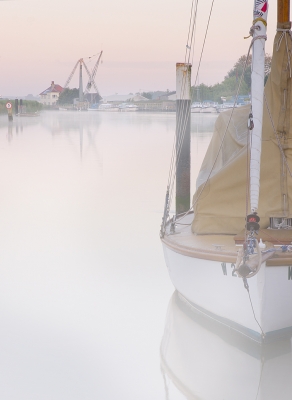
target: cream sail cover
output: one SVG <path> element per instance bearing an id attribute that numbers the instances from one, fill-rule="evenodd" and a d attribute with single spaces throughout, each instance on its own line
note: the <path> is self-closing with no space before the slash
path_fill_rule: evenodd
<path id="1" fill-rule="evenodd" d="M 231 110 L 220 114 L 216 122 L 213 136 L 202 165 L 197 181 L 197 190 L 193 198 L 194 210 L 193 232 L 197 234 L 236 234 L 245 227 L 246 203 L 248 186 L 247 177 L 247 125 L 250 106 L 235 109 L 229 126 L 227 130 L 225 139 L 216 162 L 216 157 L 231 114 Z M 292 217 L 292 179 L 286 166 L 283 161 L 266 104 L 264 103 L 260 187 L 259 207 L 258 212 L 261 219 L 260 224 L 262 229 L 269 227 L 269 217 Z M 272 119 L 290 169 L 292 172 L 292 129 L 290 121 L 290 110 L 292 106 L 290 68 L 288 60 L 287 51 L 291 54 L 292 48 L 292 41 L 289 32 L 283 33 L 282 31 L 277 33 L 275 39 L 271 72 L 265 88 L 265 93 Z M 215 162 L 215 166 L 205 187 L 204 185 Z M 281 24 L 279 28 L 290 28 L 290 24 L 285 26 Z"/>

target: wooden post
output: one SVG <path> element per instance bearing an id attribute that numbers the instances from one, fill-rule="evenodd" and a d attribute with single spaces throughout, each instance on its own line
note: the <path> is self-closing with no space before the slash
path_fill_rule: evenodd
<path id="1" fill-rule="evenodd" d="M 18 106 L 19 106 L 19 102 L 18 99 L 15 99 L 15 115 L 18 115 L 19 111 Z"/>
<path id="2" fill-rule="evenodd" d="M 283 23 L 290 22 L 290 0 L 278 0 L 278 23 Z"/>
<path id="3" fill-rule="evenodd" d="M 11 121 L 13 120 L 12 109 L 9 109 L 8 112 L 8 120 Z"/>
<path id="4" fill-rule="evenodd" d="M 82 71 L 82 67 L 83 59 L 80 59 L 80 63 L 79 76 L 79 103 L 82 103 L 84 101 L 83 94 L 83 88 Z"/>
<path id="5" fill-rule="evenodd" d="M 12 109 L 12 104 L 11 102 L 7 102 L 6 104 L 6 108 L 8 113 L 8 120 L 11 121 L 13 120 Z"/>
<path id="6" fill-rule="evenodd" d="M 190 146 L 190 133 L 191 89 L 191 64 L 177 63 L 176 66 L 176 160 L 177 164 L 176 175 L 176 214 L 187 212 L 190 207 L 190 169 L 191 165 Z"/>

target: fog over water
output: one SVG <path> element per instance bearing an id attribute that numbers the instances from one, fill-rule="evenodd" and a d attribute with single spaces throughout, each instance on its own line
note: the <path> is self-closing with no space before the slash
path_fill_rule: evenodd
<path id="1" fill-rule="evenodd" d="M 291 342 L 286 342 L 265 357 L 269 362 L 263 364 L 259 349 L 240 344 L 232 337 L 227 338 L 191 314 L 176 294 L 168 276 L 159 239 L 159 233 L 175 126 L 175 114 L 72 112 L 43 112 L 39 118 L 17 118 L 9 125 L 6 116 L 0 116 L 0 234 L 1 240 L 0 265 L 0 398 L 6 400 L 59 400 L 124 399 L 131 400 L 203 398 L 210 399 L 259 399 L 263 400 L 291 398 Z M 198 169 L 212 135 L 216 115 L 192 115 L 192 162 L 193 188 Z M 281 397 L 270 397 L 273 392 L 267 385 L 281 389 Z M 240 390 L 243 379 L 246 383 L 240 397 L 233 391 Z"/>

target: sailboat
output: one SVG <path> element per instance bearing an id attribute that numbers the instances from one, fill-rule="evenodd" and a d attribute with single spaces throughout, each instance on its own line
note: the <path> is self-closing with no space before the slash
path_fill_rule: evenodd
<path id="1" fill-rule="evenodd" d="M 291 78 L 292 74 L 292 41 L 289 0 L 278 0 L 278 20 L 270 75 L 264 87 L 264 66 L 268 0 L 254 0 L 253 21 L 250 31 L 251 40 L 249 49 L 252 53 L 252 73 L 251 104 L 220 113 L 216 121 L 213 136 L 202 164 L 196 183 L 196 191 L 190 205 L 190 85 L 191 65 L 187 63 L 177 64 L 177 91 L 180 95 L 177 105 L 176 139 L 165 200 L 165 205 L 160 234 L 167 266 L 172 283 L 188 304 L 202 314 L 261 343 L 291 335 L 292 327 L 292 114 Z M 173 175 L 176 181 L 176 211 L 174 217 L 170 216 L 171 201 L 174 190 Z"/>
<path id="2" fill-rule="evenodd" d="M 202 104 L 199 102 L 194 102 L 191 106 L 191 112 L 194 113 L 200 113 L 202 109 Z"/>

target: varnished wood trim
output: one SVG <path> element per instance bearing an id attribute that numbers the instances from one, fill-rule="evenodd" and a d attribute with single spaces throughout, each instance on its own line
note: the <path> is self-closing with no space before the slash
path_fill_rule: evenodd
<path id="1" fill-rule="evenodd" d="M 192 249 L 181 245 L 177 245 L 166 240 L 162 238 L 162 242 L 170 249 L 175 252 L 183 255 L 188 257 L 207 260 L 212 261 L 235 263 L 237 258 L 237 254 L 228 253 L 212 251 L 206 251 L 199 249 Z M 280 257 L 276 256 L 275 258 L 270 259 L 266 261 L 266 267 L 285 266 L 292 266 L 292 256 L 289 255 L 288 257 Z"/>
<path id="2" fill-rule="evenodd" d="M 273 258 L 266 261 L 266 265 L 267 267 L 278 266 L 292 266 L 292 259 L 291 257 L 289 258 Z"/>
<path id="3" fill-rule="evenodd" d="M 193 249 L 172 243 L 163 239 L 162 238 L 162 242 L 170 249 L 177 253 L 190 257 L 200 259 L 208 260 L 212 261 L 225 262 L 235 263 L 237 258 L 237 254 L 233 253 L 235 254 L 230 253 L 206 251 L 198 249 Z"/>
<path id="4" fill-rule="evenodd" d="M 290 20 L 290 0 L 278 0 L 278 22 L 281 23 L 289 22 Z"/>

